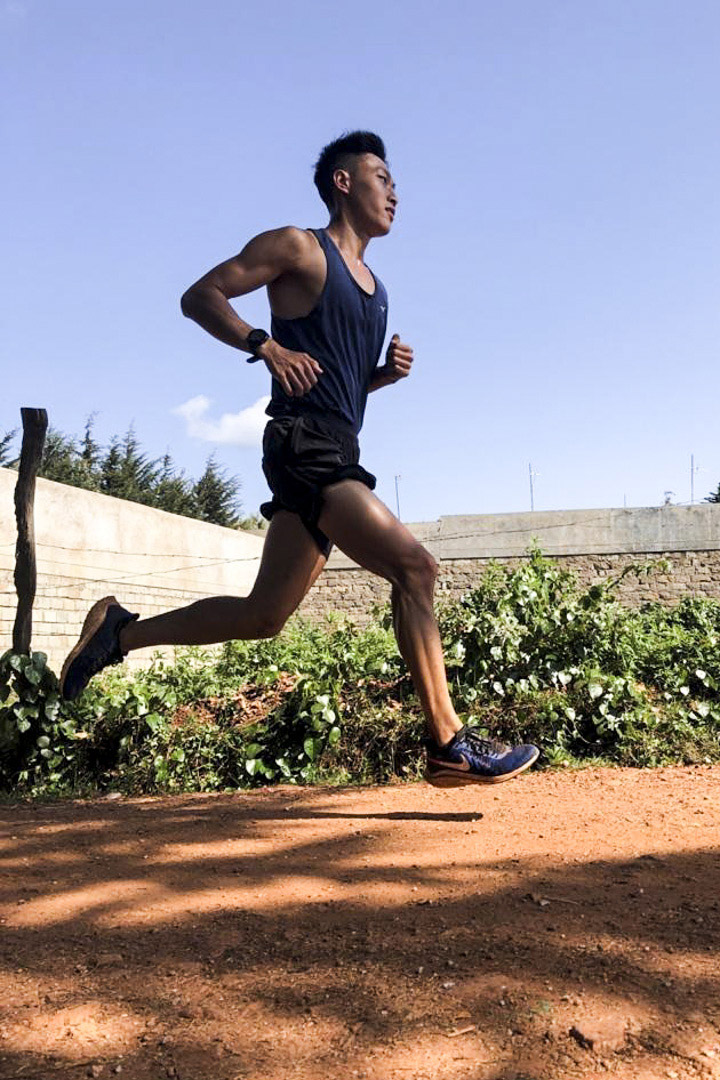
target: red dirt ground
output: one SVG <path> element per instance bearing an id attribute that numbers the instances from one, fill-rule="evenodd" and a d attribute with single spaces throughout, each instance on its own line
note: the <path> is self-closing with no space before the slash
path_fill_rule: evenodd
<path id="1" fill-rule="evenodd" d="M 0 806 L 0 1077 L 35 1080 L 92 1076 L 125 1080 L 353 1080 L 519 1080 L 720 1078 L 720 1005 L 717 951 L 720 942 L 719 767 L 649 771 L 611 770 L 531 774 L 500 787 L 438 791 L 422 785 L 340 790 L 287 788 L 231 795 Z"/>

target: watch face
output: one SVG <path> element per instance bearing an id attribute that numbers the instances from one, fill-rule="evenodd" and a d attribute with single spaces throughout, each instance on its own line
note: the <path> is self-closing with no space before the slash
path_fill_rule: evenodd
<path id="1" fill-rule="evenodd" d="M 247 342 L 253 349 L 257 349 L 267 341 L 270 335 L 265 331 L 261 329 L 253 329 L 248 335 Z"/>

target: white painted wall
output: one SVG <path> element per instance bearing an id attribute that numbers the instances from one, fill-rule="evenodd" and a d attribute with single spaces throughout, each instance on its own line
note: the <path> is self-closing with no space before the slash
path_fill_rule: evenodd
<path id="1" fill-rule="evenodd" d="M 125 605 L 145 616 L 216 594 L 246 595 L 252 587 L 258 568 L 264 540 L 261 535 L 218 526 L 38 478 L 35 501 L 35 531 L 37 548 L 38 588 L 34 611 L 33 648 L 48 653 L 52 666 L 58 669 L 66 653 L 75 641 L 87 609 L 94 600 L 111 592 Z M 10 647 L 16 602 L 13 580 L 16 534 L 14 495 L 17 473 L 0 467 L 0 651 Z M 135 663 L 148 661 L 141 651 L 133 656 Z"/>

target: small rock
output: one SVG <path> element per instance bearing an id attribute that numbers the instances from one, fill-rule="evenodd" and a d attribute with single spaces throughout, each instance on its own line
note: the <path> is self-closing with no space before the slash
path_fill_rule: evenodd
<path id="1" fill-rule="evenodd" d="M 99 953 L 95 959 L 95 966 L 99 967 L 106 966 L 110 966 L 123 963 L 124 958 L 121 953 Z"/>
<path id="2" fill-rule="evenodd" d="M 104 797 L 105 801 L 115 801 L 120 799 L 123 797 L 121 792 L 114 791 L 107 793 Z"/>
<path id="3" fill-rule="evenodd" d="M 627 1032 L 627 1022 L 621 1018 L 610 1016 L 597 1020 L 583 1021 L 572 1027 L 569 1033 L 583 1048 L 592 1050 L 596 1053 L 611 1053 L 621 1049 L 625 1043 Z"/>
<path id="4" fill-rule="evenodd" d="M 101 1076 L 104 1068 L 103 1064 L 93 1064 L 88 1068 L 87 1074 L 89 1077 L 96 1078 Z"/>
<path id="5" fill-rule="evenodd" d="M 455 985 L 455 981 L 447 981 L 442 983 L 442 987 L 445 991 L 446 990 L 452 989 Z"/>

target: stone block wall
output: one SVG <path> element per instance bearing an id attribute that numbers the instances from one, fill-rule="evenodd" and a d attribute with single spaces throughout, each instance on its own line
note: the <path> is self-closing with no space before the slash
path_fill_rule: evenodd
<path id="1" fill-rule="evenodd" d="M 621 601 L 634 606 L 654 599 L 672 604 L 688 594 L 720 599 L 720 505 L 704 503 L 692 506 L 667 506 L 651 508 L 582 510 L 516 514 L 445 517 L 438 521 L 409 525 L 409 529 L 434 555 L 439 565 L 437 600 L 456 598 L 476 585 L 491 560 L 506 565 L 517 565 L 532 544 L 578 575 L 580 582 L 587 585 L 610 576 L 617 576 L 631 563 L 663 558 L 669 563 L 669 570 L 646 577 L 627 576 L 617 592 Z M 345 612 L 361 624 L 369 619 L 373 606 L 389 601 L 390 586 L 357 567 L 342 554 L 334 551 L 324 572 L 300 608 L 301 614 L 314 621 L 330 610 Z"/>
<path id="2" fill-rule="evenodd" d="M 702 552 L 661 552 L 649 554 L 648 559 L 665 559 L 669 565 L 668 572 L 654 573 L 649 577 L 629 575 L 620 584 L 617 594 L 619 600 L 629 606 L 637 606 L 655 600 L 672 604 L 689 595 L 720 599 L 720 551 Z M 339 569 L 327 568 L 299 609 L 300 614 L 312 622 L 321 619 L 330 611 L 346 613 L 361 626 L 370 620 L 374 606 L 388 603 L 391 589 L 387 583 L 360 569 Z M 523 561 L 517 557 L 491 560 L 479 558 L 444 561 L 440 563 L 436 595 L 437 602 L 457 598 L 477 585 L 491 561 L 511 566 Z M 628 565 L 639 561 L 638 554 L 552 556 L 558 564 L 576 573 L 581 584 L 588 585 L 607 578 L 619 576 Z"/>

